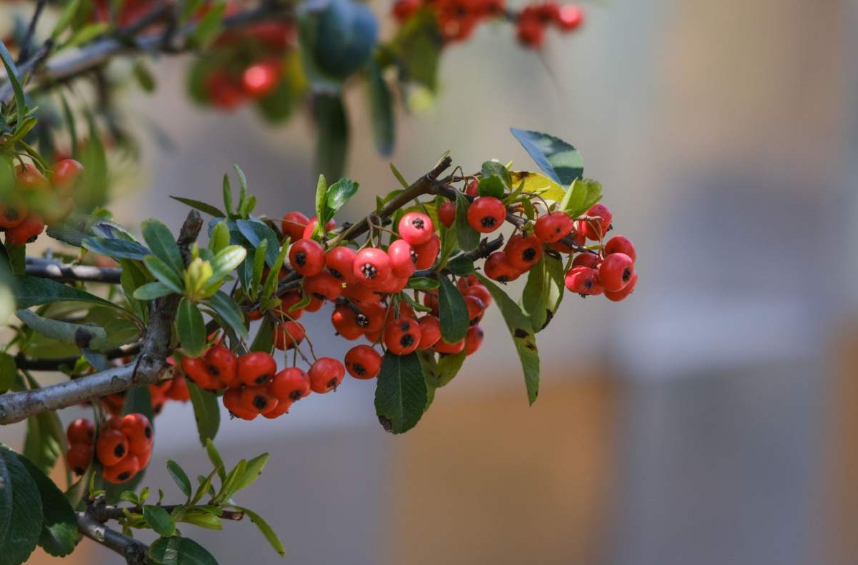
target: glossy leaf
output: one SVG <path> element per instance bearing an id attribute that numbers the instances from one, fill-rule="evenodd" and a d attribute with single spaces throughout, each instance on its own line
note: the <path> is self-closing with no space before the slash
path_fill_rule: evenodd
<path id="1" fill-rule="evenodd" d="M 388 351 L 383 358 L 375 394 L 375 408 L 380 422 L 385 429 L 395 434 L 403 433 L 414 427 L 423 415 L 427 400 L 427 388 L 421 364 L 416 353 L 403 356 L 397 356 Z"/>
<path id="2" fill-rule="evenodd" d="M 268 523 L 260 516 L 256 513 L 246 508 L 238 506 L 231 506 L 236 510 L 243 512 L 257 527 L 275 551 L 281 556 L 285 556 L 286 551 L 281 540 Z"/>
<path id="3" fill-rule="evenodd" d="M 10 519 L 4 535 L 0 541 L 0 565 L 19 565 L 28 559 L 36 547 L 40 537 L 44 521 L 41 499 L 37 485 L 16 453 L 4 447 L 0 447 L 0 475 L 4 480 L 0 489 L 0 501 L 11 498 L 11 512 L 6 513 Z"/>
<path id="4" fill-rule="evenodd" d="M 459 247 L 464 251 L 472 251 L 478 247 L 480 239 L 480 233 L 473 229 L 469 224 L 467 220 L 467 213 L 470 203 L 464 194 L 456 191 L 456 219 L 455 221 L 456 235 Z"/>
<path id="5" fill-rule="evenodd" d="M 176 531 L 175 521 L 171 515 L 165 510 L 158 506 L 146 505 L 143 509 L 143 515 L 146 521 L 153 530 L 161 536 L 169 537 L 175 535 Z"/>
<path id="6" fill-rule="evenodd" d="M 584 171 L 582 158 L 575 147 L 558 138 L 544 133 L 511 128 L 512 133 L 540 168 L 550 177 L 562 186 L 567 187 L 575 180 L 583 178 Z"/>
<path id="7" fill-rule="evenodd" d="M 442 338 L 449 343 L 457 342 L 464 338 L 468 330 L 469 324 L 468 309 L 465 300 L 456 286 L 446 277 L 441 276 L 440 280 L 439 297 L 439 315 Z"/>
<path id="8" fill-rule="evenodd" d="M 218 431 L 220 424 L 220 408 L 217 396 L 211 392 L 203 390 L 198 387 L 192 382 L 189 379 L 187 383 L 189 389 L 191 400 L 194 410 L 194 415 L 197 425 L 198 433 L 201 444 L 205 446 L 208 440 L 214 439 Z"/>
<path id="9" fill-rule="evenodd" d="M 78 537 L 76 514 L 63 493 L 50 478 L 25 457 L 17 458 L 24 466 L 38 488 L 43 514 L 43 521 L 38 543 L 50 556 L 63 557 L 70 554 L 75 548 Z"/>
<path id="10" fill-rule="evenodd" d="M 112 303 L 82 290 L 61 283 L 53 280 L 27 276 L 20 276 L 13 279 L 13 290 L 17 308 L 24 309 L 41 305 L 67 301 L 82 302 L 115 307 Z"/>
<path id="11" fill-rule="evenodd" d="M 161 537 L 150 546 L 148 554 L 149 560 L 158 565 L 218 565 L 216 559 L 204 548 L 189 538 L 181 537 Z"/>
<path id="12" fill-rule="evenodd" d="M 152 219 L 142 222 L 142 232 L 144 239 L 154 255 L 171 267 L 175 272 L 180 273 L 184 271 L 184 263 L 174 236 L 166 225 L 157 220 Z"/>
<path id="13" fill-rule="evenodd" d="M 197 306 L 185 298 L 182 298 L 178 308 L 176 322 L 179 339 L 182 347 L 189 356 L 194 357 L 198 357 L 203 353 L 206 348 L 206 330 L 204 320 L 202 314 Z"/>
<path id="14" fill-rule="evenodd" d="M 192 489 L 191 481 L 185 472 L 179 464 L 172 460 L 168 460 L 167 465 L 168 472 L 174 480 L 181 491 L 190 500 Z"/>
<path id="15" fill-rule="evenodd" d="M 210 204 L 197 200 L 175 196 L 169 196 L 171 198 L 198 210 L 217 218 L 225 217 L 225 214 L 218 208 Z"/>

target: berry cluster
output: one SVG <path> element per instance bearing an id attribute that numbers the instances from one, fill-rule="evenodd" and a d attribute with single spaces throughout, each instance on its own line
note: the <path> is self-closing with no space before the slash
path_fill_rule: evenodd
<path id="1" fill-rule="evenodd" d="M 62 220 L 72 211 L 73 205 L 72 192 L 83 170 L 81 163 L 72 159 L 63 159 L 54 166 L 50 180 L 32 164 L 21 164 L 16 169 L 16 178 L 10 194 L 0 194 L 0 231 L 4 231 L 6 244 L 21 246 L 35 241 L 47 225 L 52 225 Z"/>
<path id="2" fill-rule="evenodd" d="M 424 9 L 433 14 L 443 37 L 448 42 L 464 41 L 470 37 L 480 23 L 503 18 L 515 23 L 517 37 L 521 44 L 527 47 L 538 48 L 543 45 L 547 28 L 553 25 L 563 32 L 575 31 L 583 21 L 583 12 L 579 6 L 570 4 L 562 6 L 554 0 L 527 6 L 518 13 L 506 9 L 504 0 L 397 0 L 392 9 L 393 17 L 402 25 Z"/>
<path id="3" fill-rule="evenodd" d="M 139 472 L 146 468 L 150 460 L 154 437 L 153 427 L 145 414 L 133 413 L 120 417 L 111 417 L 96 439 L 95 427 L 91 421 L 81 418 L 72 422 L 67 429 L 69 448 L 66 458 L 69 466 L 77 475 L 81 475 L 86 471 L 95 455 L 103 468 L 103 475 L 108 482 L 115 484 L 127 482 Z"/>

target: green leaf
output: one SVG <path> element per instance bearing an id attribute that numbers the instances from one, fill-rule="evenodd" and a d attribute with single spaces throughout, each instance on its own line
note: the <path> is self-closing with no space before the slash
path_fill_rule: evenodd
<path id="1" fill-rule="evenodd" d="M 59 321 L 41 317 L 29 310 L 18 310 L 15 315 L 30 328 L 42 335 L 66 343 L 74 344 L 82 349 L 103 350 L 111 347 L 107 339 L 106 331 L 100 327 Z"/>
<path id="2" fill-rule="evenodd" d="M 189 509 L 188 512 L 181 517 L 180 522 L 187 523 L 202 528 L 214 530 L 222 530 L 223 528 L 222 520 L 215 514 L 203 511 L 198 511 L 195 509 Z"/>
<path id="3" fill-rule="evenodd" d="M 249 509 L 243 507 L 231 505 L 233 509 L 243 512 L 259 529 L 269 543 L 280 556 L 285 556 L 286 552 L 281 540 L 268 523 L 257 514 Z"/>
<path id="4" fill-rule="evenodd" d="M 189 379 L 187 383 L 189 389 L 191 400 L 194 410 L 194 415 L 197 425 L 198 432 L 201 444 L 205 445 L 216 436 L 220 423 L 220 413 L 218 399 L 216 395 L 208 391 L 203 390 L 198 387 L 192 382 Z"/>
<path id="5" fill-rule="evenodd" d="M 191 505 L 195 505 L 207 494 L 211 494 L 213 497 L 212 488 L 213 480 L 216 475 L 223 472 L 223 467 L 220 463 L 206 478 L 202 479 L 196 492 L 194 495 L 192 500 L 190 501 Z M 210 439 L 207 445 L 211 443 Z"/>
<path id="6" fill-rule="evenodd" d="M 169 473 L 183 493 L 190 500 L 192 491 L 192 487 L 190 479 L 180 465 L 173 460 L 168 460 L 167 467 Z"/>
<path id="7" fill-rule="evenodd" d="M 233 299 L 223 292 L 219 291 L 208 300 L 209 304 L 213 307 L 222 320 L 234 330 L 241 338 L 246 339 L 249 337 L 248 329 L 245 325 L 244 316 L 243 312 Z"/>
<path id="8" fill-rule="evenodd" d="M 150 69 L 144 60 L 140 59 L 135 61 L 132 68 L 133 75 L 144 92 L 151 93 L 155 91 L 157 87 L 155 77 Z"/>
<path id="9" fill-rule="evenodd" d="M 467 354 L 463 351 L 456 354 L 441 354 L 437 364 L 438 370 L 438 381 L 434 388 L 439 388 L 446 385 L 457 375 L 464 363 Z"/>
<path id="10" fill-rule="evenodd" d="M 236 269 L 243 262 L 247 255 L 247 251 L 240 245 L 233 245 L 219 251 L 212 262 L 213 273 L 213 277 L 221 279 L 228 274 Z M 263 241 L 266 248 L 269 244 L 268 240 Z"/>
<path id="11" fill-rule="evenodd" d="M 391 161 L 389 164 L 391 171 L 395 177 L 404 189 L 410 188 L 408 183 L 402 174 L 394 164 Z"/>
<path id="12" fill-rule="evenodd" d="M 55 42 L 59 37 L 68 27 L 72 22 L 81 4 L 81 0 L 70 0 L 64 7 L 58 18 L 51 35 L 51 39 Z"/>
<path id="13" fill-rule="evenodd" d="M 174 292 L 178 294 L 182 293 L 184 284 L 181 275 L 181 271 L 176 271 L 161 259 L 154 255 L 149 255 L 144 259 L 144 263 L 155 278 Z"/>
<path id="14" fill-rule="evenodd" d="M 494 301 L 498 306 L 511 334 L 523 368 L 526 387 L 529 401 L 531 405 L 536 401 L 539 389 L 540 363 L 536 341 L 531 321 L 516 303 L 498 286 L 478 272 L 476 275 L 480 281 L 490 292 Z"/>
<path id="15" fill-rule="evenodd" d="M 439 314 L 442 338 L 449 343 L 457 342 L 466 337 L 469 325 L 468 309 L 465 301 L 460 292 L 452 282 L 446 277 L 442 276 L 440 280 L 439 299 Z"/>
<path id="16" fill-rule="evenodd" d="M 409 279 L 407 287 L 408 288 L 419 290 L 431 290 L 439 288 L 440 284 L 436 279 L 425 277 L 416 277 Z"/>
<path id="17" fill-rule="evenodd" d="M 179 537 L 161 537 L 150 546 L 148 556 L 151 561 L 159 565 L 219 565 L 214 557 L 204 548 L 189 538 Z"/>
<path id="18" fill-rule="evenodd" d="M 97 22 L 85 26 L 77 30 L 71 38 L 60 47 L 63 49 L 80 46 L 107 32 L 111 28 L 107 22 Z"/>
<path id="19" fill-rule="evenodd" d="M 343 178 L 326 189 L 326 199 L 324 216 L 325 222 L 333 218 L 342 207 L 358 190 L 359 184 L 347 178 Z"/>
<path id="20" fill-rule="evenodd" d="M 383 359 L 375 394 L 375 408 L 380 422 L 385 429 L 395 434 L 403 433 L 414 427 L 423 415 L 427 400 L 427 386 L 424 378 L 421 364 L 416 353 L 403 356 L 397 356 L 388 351 Z"/>
<path id="21" fill-rule="evenodd" d="M 394 52 L 397 60 L 402 62 L 405 76 L 411 81 L 421 84 L 431 91 L 435 91 L 437 84 L 438 69 L 443 42 L 434 11 L 430 10 L 421 10 L 402 25 L 390 45 L 390 49 Z"/>
<path id="22" fill-rule="evenodd" d="M 152 282 L 141 286 L 136 289 L 133 294 L 133 297 L 138 300 L 147 301 L 163 297 L 175 292 L 169 287 L 160 282 Z"/>
<path id="23" fill-rule="evenodd" d="M 481 167 L 481 176 L 486 179 L 493 176 L 497 176 L 500 180 L 504 189 L 509 190 L 512 186 L 512 177 L 508 168 L 500 162 L 494 160 L 490 160 L 483 163 Z"/>
<path id="24" fill-rule="evenodd" d="M 227 174 L 224 174 L 223 181 L 223 190 L 222 190 L 225 209 L 228 216 L 234 215 L 233 199 L 229 177 Z"/>
<path id="25" fill-rule="evenodd" d="M 182 347 L 189 357 L 200 357 L 206 348 L 206 330 L 204 320 L 202 314 L 197 306 L 185 298 L 182 298 L 179 304 L 176 321 L 177 325 L 178 336 Z"/>
<path id="26" fill-rule="evenodd" d="M 562 186 L 570 186 L 574 180 L 583 178 L 583 160 L 575 147 L 553 136 L 544 133 L 511 128 L 511 132 L 522 145 L 541 170 Z"/>
<path id="27" fill-rule="evenodd" d="M 575 218 L 584 214 L 587 210 L 601 199 L 602 191 L 602 187 L 600 183 L 591 179 L 580 179 L 574 181 L 561 202 L 560 206 L 560 210 L 568 213 L 571 217 Z"/>
<path id="28" fill-rule="evenodd" d="M 27 276 L 18 276 L 13 279 L 13 289 L 17 308 L 24 309 L 36 306 L 58 302 L 82 302 L 115 307 L 112 303 L 82 290 L 61 283 L 53 280 Z"/>
<path id="29" fill-rule="evenodd" d="M 503 198 L 505 192 L 505 188 L 501 179 L 501 178 L 496 175 L 481 178 L 479 182 L 478 188 L 480 196 L 491 196 L 499 199 Z"/>
<path id="30" fill-rule="evenodd" d="M 320 174 L 317 183 L 315 198 L 315 209 L 317 218 L 321 219 L 325 219 L 325 214 L 327 199 L 327 182 L 324 174 Z M 321 229 L 323 229 L 326 222 L 326 220 L 322 221 L 318 221 L 313 236 L 319 234 Z"/>
<path id="31" fill-rule="evenodd" d="M 456 194 L 456 219 L 455 224 L 457 240 L 460 248 L 464 251 L 471 251 L 477 248 L 480 238 L 480 233 L 473 229 L 467 221 L 467 213 L 470 203 L 465 195 L 457 191 Z"/>
<path id="32" fill-rule="evenodd" d="M 167 226 L 155 219 L 151 219 L 142 222 L 142 234 L 152 253 L 172 268 L 176 273 L 182 273 L 184 269 L 184 263 L 182 259 L 180 251 L 173 235 Z"/>
<path id="33" fill-rule="evenodd" d="M 144 246 L 136 242 L 117 239 L 90 237 L 84 237 L 81 242 L 81 246 L 95 253 L 101 254 L 116 259 L 128 259 L 141 261 L 147 256 L 153 254 L 150 250 Z"/>
<path id="34" fill-rule="evenodd" d="M 455 257 L 447 263 L 446 268 L 452 273 L 459 276 L 464 276 L 473 273 L 475 269 L 474 266 L 474 261 L 465 257 L 460 255 L 460 256 Z"/>
<path id="35" fill-rule="evenodd" d="M 65 450 L 65 434 L 58 416 L 56 412 L 45 411 L 27 419 L 27 433 L 22 454 L 26 458 L 44 474 L 49 474 L 58 459 Z"/>
<path id="36" fill-rule="evenodd" d="M 260 476 L 269 458 L 269 454 L 267 452 L 248 461 L 246 469 L 243 475 L 238 479 L 233 487 L 236 493 L 252 485 Z"/>
<path id="37" fill-rule="evenodd" d="M 203 443 L 206 448 L 207 454 L 212 464 L 216 469 L 218 474 L 223 482 L 226 478 L 225 466 L 221 456 L 218 451 L 213 442 L 209 437 Z"/>
<path id="38" fill-rule="evenodd" d="M 225 217 L 225 214 L 218 208 L 210 204 L 200 201 L 188 198 L 173 196 L 169 196 L 171 198 L 214 217 Z"/>
<path id="39" fill-rule="evenodd" d="M 212 44 L 221 32 L 226 7 L 226 3 L 222 1 L 210 3 L 210 8 L 201 19 L 189 39 L 198 49 L 203 50 Z"/>
<path id="40" fill-rule="evenodd" d="M 344 173 L 348 148 L 349 128 L 345 107 L 339 95 L 325 94 L 320 94 L 316 96 L 314 105 L 316 122 L 319 130 L 317 142 L 316 161 L 316 169 L 328 178 L 340 178 Z"/>
<path id="41" fill-rule="evenodd" d="M 0 39 L 0 57 L 6 70 L 7 76 L 12 86 L 15 98 L 18 128 L 22 125 L 24 117 L 27 113 L 28 109 L 22 85 L 18 71 L 13 58 L 7 48 L 4 42 Z"/>
<path id="42" fill-rule="evenodd" d="M 374 136 L 377 152 L 383 156 L 391 155 L 395 142 L 395 116 L 393 110 L 393 100 L 390 90 L 378 64 L 374 60 L 369 63 L 367 71 L 367 81 L 369 89 L 370 106 Z"/>
<path id="43" fill-rule="evenodd" d="M 0 502 L 0 509 L 7 510 L 0 514 L 8 516 L 8 525 L 3 536 L 0 540 L 0 565 L 19 565 L 28 559 L 38 543 L 44 522 L 42 505 L 38 487 L 17 454 L 4 447 L 0 447 L 0 476 L 3 480 L 0 486 L 0 501 L 8 500 L 11 506 L 11 512 L 8 511 L 9 505 Z"/>
<path id="44" fill-rule="evenodd" d="M 14 356 L 4 353 L 0 353 L 0 395 L 6 392 L 13 386 L 17 373 L 17 367 Z"/>
<path id="45" fill-rule="evenodd" d="M 276 234 L 269 226 L 258 220 L 250 220 L 238 219 L 235 224 L 239 231 L 254 248 L 257 248 L 263 240 L 268 242 L 266 253 L 266 260 L 269 266 L 273 266 L 277 258 L 279 247 L 279 240 Z"/>
<path id="46" fill-rule="evenodd" d="M 164 509 L 159 506 L 146 505 L 143 509 L 143 515 L 146 521 L 153 530 L 161 536 L 168 537 L 175 535 L 176 531 L 175 521 L 171 515 Z"/>
<path id="47" fill-rule="evenodd" d="M 564 295 L 565 288 L 564 283 L 564 274 L 562 261 L 545 254 L 538 263 L 530 270 L 525 288 L 523 292 L 521 302 L 523 310 L 529 315 L 533 329 L 538 332 L 542 330 L 557 310 Z"/>
<path id="48" fill-rule="evenodd" d="M 76 514 L 63 493 L 50 478 L 25 457 L 17 457 L 24 466 L 37 487 L 40 496 L 43 513 L 43 521 L 38 544 L 50 555 L 56 557 L 63 557 L 69 555 L 75 548 L 78 537 Z"/>

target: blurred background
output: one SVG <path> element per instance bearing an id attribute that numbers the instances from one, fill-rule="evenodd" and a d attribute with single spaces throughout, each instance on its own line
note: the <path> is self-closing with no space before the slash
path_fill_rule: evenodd
<path id="1" fill-rule="evenodd" d="M 485 344 L 438 398 L 416 429 L 400 438 L 385 434 L 374 417 L 372 383 L 349 380 L 334 394 L 309 398 L 278 421 L 224 422 L 217 442 L 228 463 L 266 451 L 272 455 L 263 477 L 239 500 L 271 521 L 288 548 L 287 564 L 461 564 L 750 565 L 855 564 L 858 560 L 858 292 L 851 277 L 858 274 L 858 158 L 858 44 L 858 4 L 851 0 L 650 0 L 588 4 L 586 30 L 570 39 L 553 35 L 542 55 L 516 47 L 508 27 L 485 26 L 468 44 L 451 49 L 442 59 L 442 93 L 435 105 L 420 115 L 401 115 L 393 160 L 408 179 L 418 178 L 447 150 L 469 172 L 491 157 L 532 168 L 527 156 L 508 132 L 510 126 L 547 131 L 576 145 L 585 157 L 586 175 L 601 180 L 616 230 L 637 242 L 641 282 L 632 298 L 621 304 L 568 296 L 549 330 L 539 336 L 543 365 L 541 399 L 529 408 L 518 363 L 497 311 L 488 313 Z M 167 150 L 150 137 L 143 149 L 143 175 L 113 208 L 121 221 L 134 224 L 151 215 L 177 227 L 187 211 L 167 195 L 218 200 L 222 173 L 240 163 L 264 213 L 275 217 L 295 208 L 310 213 L 315 185 L 309 120 L 294 120 L 287 128 L 267 129 L 251 111 L 215 115 L 192 107 L 184 93 L 183 61 L 161 60 L 161 87 L 155 96 L 136 95 L 130 106 L 142 125 L 170 137 Z M 163 465 L 176 458 L 193 476 L 209 469 L 198 445 L 191 409 L 171 402 L 157 422 L 157 449 L 144 484 L 178 494 Z M 353 110 L 349 174 L 362 188 L 342 217 L 354 217 L 397 183 L 372 147 L 368 117 Z M 281 562 L 249 521 L 215 532 L 183 527 L 225 564 Z M 347 347 L 321 315 L 308 329 L 327 354 L 342 355 Z M 121 563 L 116 556 L 84 541 L 75 563 Z M 350 106 L 365 107 L 365 92 L 351 92 Z M 55 562 L 39 553 L 32 563 Z"/>

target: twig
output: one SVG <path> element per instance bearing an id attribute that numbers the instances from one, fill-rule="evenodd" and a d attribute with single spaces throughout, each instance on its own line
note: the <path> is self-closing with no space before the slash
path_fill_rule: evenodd
<path id="1" fill-rule="evenodd" d="M 56 410 L 139 386 L 157 383 L 169 369 L 165 359 L 171 353 L 170 346 L 173 323 L 180 299 L 178 295 L 172 294 L 153 301 L 150 320 L 143 339 L 141 353 L 136 362 L 103 371 L 78 379 L 34 390 L 0 395 L 0 424 L 13 423 L 47 410 Z M 185 263 L 190 262 L 190 246 L 199 235 L 203 222 L 198 212 L 191 211 L 182 227 L 177 241 Z"/>
<path id="2" fill-rule="evenodd" d="M 46 4 L 47 4 L 47 0 L 39 0 L 36 6 L 21 47 L 18 59 L 18 63 L 26 60 L 29 53 L 30 48 L 35 31 L 37 25 Z"/>
<path id="3" fill-rule="evenodd" d="M 96 520 L 87 512 L 79 512 L 77 516 L 78 529 L 83 535 L 121 555 L 126 561 L 128 565 L 146 565 L 148 561 L 148 547 L 140 541 L 133 539 L 107 527 L 102 523 Z"/>
<path id="4" fill-rule="evenodd" d="M 122 271 L 120 268 L 101 268 L 92 266 L 74 265 L 68 265 L 58 261 L 28 257 L 25 272 L 31 276 L 56 280 L 62 282 L 96 282 L 114 284 L 119 284 Z"/>
<path id="5" fill-rule="evenodd" d="M 118 520 L 126 517 L 125 510 L 138 514 L 143 514 L 143 509 L 139 506 L 115 506 L 94 504 L 91 508 L 90 514 L 94 520 L 104 523 L 110 520 Z M 238 521 L 242 520 L 245 516 L 244 512 L 227 510 L 221 509 L 220 518 L 225 520 Z M 170 514 L 181 505 L 165 505 L 160 507 Z"/>
<path id="6" fill-rule="evenodd" d="M 15 356 L 15 360 L 17 368 L 22 370 L 39 371 L 56 371 L 60 369 L 64 366 L 72 367 L 81 356 L 72 356 L 57 358 L 48 358 L 38 359 L 30 358 L 20 353 Z M 142 342 L 119 347 L 108 351 L 103 354 L 108 360 L 112 360 L 137 355 L 142 348 Z"/>

